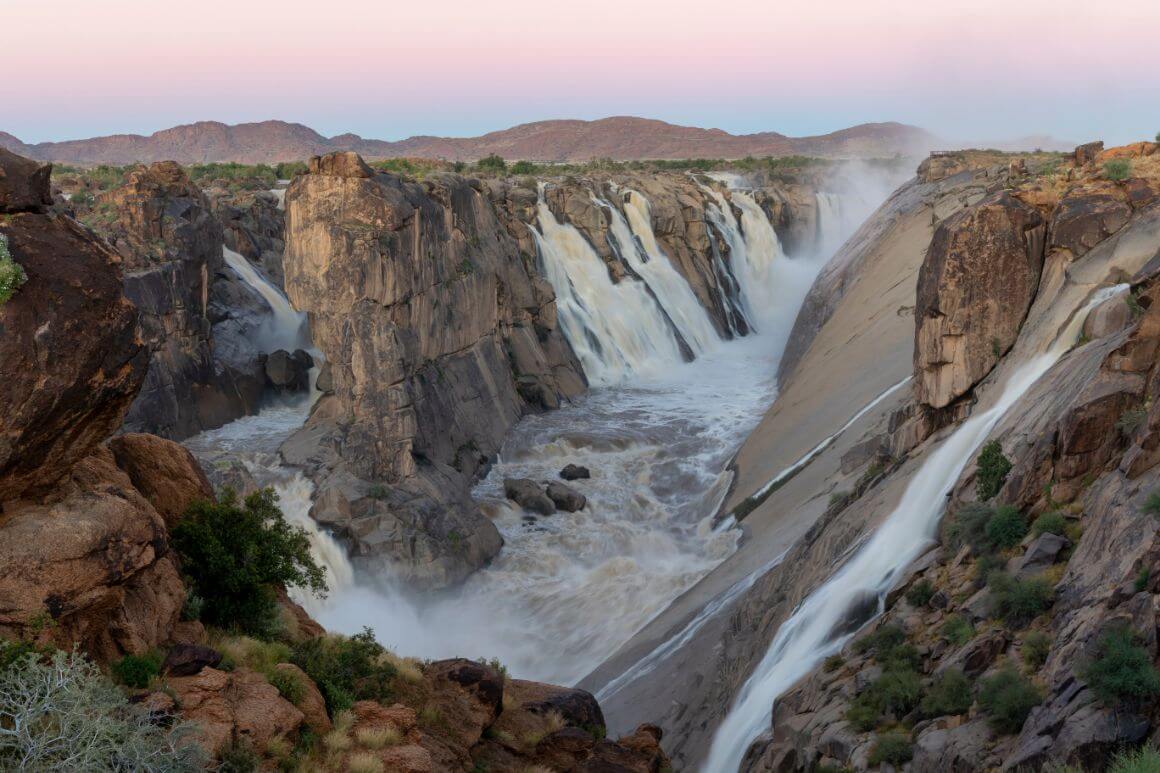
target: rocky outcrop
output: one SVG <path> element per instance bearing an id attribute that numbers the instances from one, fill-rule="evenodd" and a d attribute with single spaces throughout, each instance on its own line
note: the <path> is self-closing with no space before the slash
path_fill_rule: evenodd
<path id="1" fill-rule="evenodd" d="M 1002 192 L 942 222 L 936 230 L 919 275 L 915 314 L 915 394 L 919 402 L 936 409 L 947 407 L 988 374 L 1014 342 L 1038 288 L 1043 262 L 1045 224 L 1037 210 Z"/>
<path id="2" fill-rule="evenodd" d="M 53 202 L 49 186 L 52 164 L 42 164 L 15 154 L 0 146 L 0 212 L 17 212 L 35 210 L 49 205 Z"/>
<path id="3" fill-rule="evenodd" d="M 215 361 L 209 314 L 210 288 L 222 268 L 222 229 L 212 214 L 208 200 L 175 162 L 161 162 L 131 170 L 124 185 L 99 195 L 94 213 L 87 221 L 111 242 L 124 259 L 125 293 L 141 312 L 141 335 L 153 353 L 144 386 L 125 420 L 126 429 L 181 439 L 255 411 L 263 383 L 260 375 Z"/>
<path id="4" fill-rule="evenodd" d="M 137 310 L 123 296 L 120 258 L 71 219 L 35 207 L 3 213 L 0 227 L 14 259 L 24 268 L 28 280 L 0 309 L 0 537 L 0 635 L 50 642 L 65 648 L 79 646 L 102 662 L 126 653 L 142 653 L 171 639 L 186 593 L 169 552 L 165 516 L 174 517 L 192 497 L 207 494 L 205 480 L 186 451 L 163 439 L 126 436 L 109 447 L 102 444 L 120 425 L 144 377 L 150 353 L 137 335 Z M 42 176 L 33 169 L 22 183 L 11 178 L 19 164 L 5 169 L 9 185 L 35 187 Z"/>
<path id="5" fill-rule="evenodd" d="M 467 494 L 481 459 L 493 458 L 507 429 L 520 417 L 579 393 L 585 387 L 579 365 L 556 325 L 551 287 L 538 277 L 476 183 L 453 175 L 436 176 L 420 184 L 373 172 L 354 154 L 338 154 L 312 160 L 309 173 L 296 178 L 287 195 L 286 287 L 295 306 L 309 313 L 314 340 L 330 364 L 331 393 L 322 399 L 303 432 L 283 449 L 288 459 L 310 467 L 320 487 L 315 517 L 338 526 L 353 542 L 358 561 L 387 564 L 418 585 L 433 587 L 457 582 L 497 552 L 499 535 Z"/>
<path id="6" fill-rule="evenodd" d="M 209 194 L 215 217 L 222 225 L 224 245 L 261 267 L 263 273 L 278 287 L 283 287 L 282 257 L 284 249 L 284 233 L 285 219 L 279 195 L 271 191 L 246 191 L 235 193 L 213 190 Z"/>

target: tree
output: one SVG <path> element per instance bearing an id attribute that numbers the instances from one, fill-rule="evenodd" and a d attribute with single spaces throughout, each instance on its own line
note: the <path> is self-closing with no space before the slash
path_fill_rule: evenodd
<path id="1" fill-rule="evenodd" d="M 988 501 L 998 493 L 1013 465 L 1004 455 L 1000 443 L 996 440 L 992 440 L 985 445 L 977 458 L 977 477 L 976 484 L 977 494 L 980 501 Z"/>
<path id="2" fill-rule="evenodd" d="M 272 488 L 268 488 L 249 495 L 240 506 L 232 491 L 227 491 L 219 503 L 203 501 L 193 503 L 172 534 L 172 542 L 182 561 L 182 568 L 197 595 L 203 599 L 201 619 L 212 624 L 240 629 L 259 635 L 268 633 L 273 623 L 275 590 L 278 586 L 304 588 L 322 597 L 327 589 L 323 570 L 314 560 L 306 531 L 287 522 L 277 505 L 277 497 Z"/>

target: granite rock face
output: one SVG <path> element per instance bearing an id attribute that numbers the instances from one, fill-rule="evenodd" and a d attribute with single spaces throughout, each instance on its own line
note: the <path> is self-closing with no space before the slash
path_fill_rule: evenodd
<path id="1" fill-rule="evenodd" d="M 1036 292 L 1043 264 L 1045 224 L 1037 210 L 1002 192 L 942 222 L 937 229 L 919 274 L 915 313 L 917 323 L 915 339 L 915 390 L 918 401 L 933 408 L 945 408 L 987 375 L 1014 342 Z"/>
<path id="2" fill-rule="evenodd" d="M 255 411 L 263 383 L 258 377 L 215 360 L 209 312 L 211 285 L 223 273 L 222 230 L 204 194 L 175 162 L 161 162 L 132 169 L 123 185 L 98 196 L 98 212 L 112 212 L 111 219 L 94 219 L 96 227 L 124 258 L 125 294 L 140 309 L 142 338 L 152 351 L 150 367 L 140 394 L 126 417 L 125 428 L 181 439 Z"/>
<path id="3" fill-rule="evenodd" d="M 467 495 L 480 461 L 494 456 L 508 428 L 523 415 L 580 393 L 586 385 L 578 363 L 555 323 L 554 297 L 476 183 L 453 175 L 439 175 L 420 184 L 373 172 L 353 153 L 312 159 L 309 173 L 297 177 L 287 194 L 286 287 L 295 306 L 309 313 L 314 341 L 329 363 L 331 393 L 321 400 L 306 428 L 288 446 L 291 457 L 304 459 L 320 484 L 316 518 L 343 524 L 358 557 L 388 561 L 419 585 L 440 586 L 460 580 L 499 550 L 500 536 Z"/>

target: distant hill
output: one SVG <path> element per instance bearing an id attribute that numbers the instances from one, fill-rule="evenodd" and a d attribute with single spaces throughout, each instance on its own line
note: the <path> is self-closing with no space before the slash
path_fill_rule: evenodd
<path id="1" fill-rule="evenodd" d="M 148 136 L 126 134 L 67 141 L 26 144 L 10 134 L 0 132 L 0 145 L 20 154 L 42 160 L 78 164 L 120 164 L 172 160 L 184 163 L 226 162 L 261 163 L 299 160 L 335 150 L 355 150 L 367 158 L 412 157 L 472 161 L 494 153 L 507 159 L 549 162 L 583 162 L 599 157 L 619 160 L 801 155 L 863 157 L 922 154 L 941 145 L 938 139 L 921 128 L 892 122 L 865 124 L 814 137 L 791 137 L 771 131 L 737 136 L 721 130 L 679 126 L 656 120 L 633 117 L 614 117 L 594 121 L 553 120 L 530 123 L 472 138 L 414 137 L 395 142 L 367 139 L 350 133 L 328 138 L 301 124 L 273 120 L 233 125 L 207 121 L 162 130 Z"/>

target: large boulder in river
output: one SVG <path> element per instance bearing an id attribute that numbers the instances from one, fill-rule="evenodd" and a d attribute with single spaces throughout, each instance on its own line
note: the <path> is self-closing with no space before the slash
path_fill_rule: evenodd
<path id="1" fill-rule="evenodd" d="M 518 504 L 526 510 L 544 515 L 551 515 L 555 513 L 557 508 L 551 496 L 534 480 L 525 478 L 506 478 L 503 482 L 505 496 Z"/>
<path id="2" fill-rule="evenodd" d="M 553 481 L 547 485 L 546 493 L 555 505 L 557 509 L 566 512 L 575 512 L 584 508 L 586 504 L 586 497 L 575 489 L 562 483 Z"/>
<path id="3" fill-rule="evenodd" d="M 1036 292 L 1043 263 L 1045 225 L 1042 216 L 1034 209 L 1003 191 L 945 220 L 936 230 L 919 273 L 915 311 L 916 327 L 914 356 L 915 390 L 919 401 L 933 408 L 943 408 L 963 395 L 988 374 L 1014 342 Z"/>

